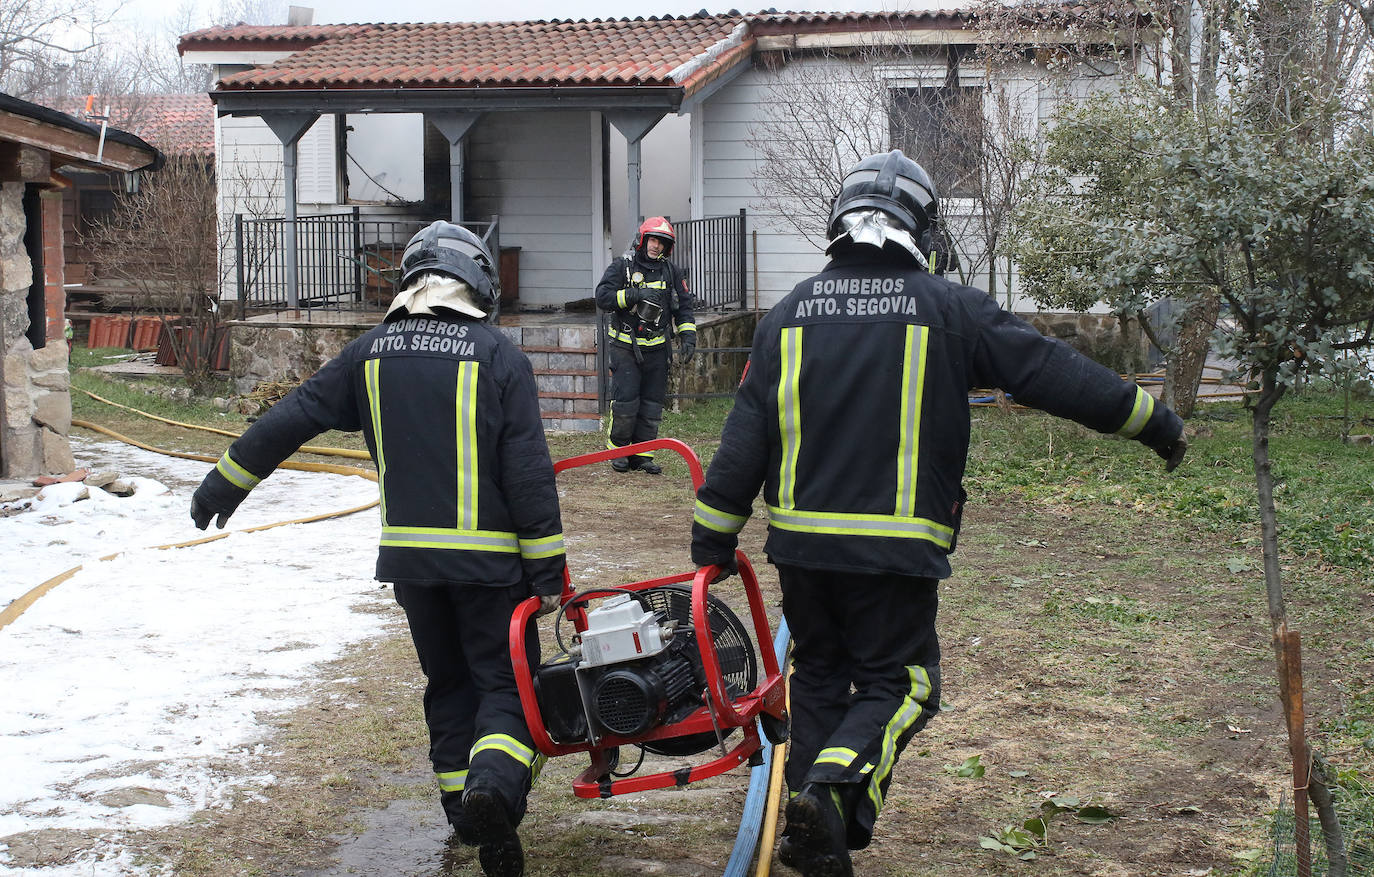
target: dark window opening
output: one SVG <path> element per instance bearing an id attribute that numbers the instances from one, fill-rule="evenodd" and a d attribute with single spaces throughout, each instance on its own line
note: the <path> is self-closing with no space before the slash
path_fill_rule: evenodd
<path id="1" fill-rule="evenodd" d="M 921 165 L 931 176 L 941 197 L 976 198 L 979 193 L 980 159 L 984 130 L 981 86 L 940 85 L 942 86 L 897 88 L 891 89 L 890 135 L 892 144 Z"/>
<path id="2" fill-rule="evenodd" d="M 24 246 L 32 265 L 31 283 L 26 299 L 29 322 L 25 335 L 34 349 L 45 348 L 47 341 L 46 293 L 43 239 L 43 215 L 40 191 L 36 186 L 27 186 L 23 199 L 25 222 Z"/>

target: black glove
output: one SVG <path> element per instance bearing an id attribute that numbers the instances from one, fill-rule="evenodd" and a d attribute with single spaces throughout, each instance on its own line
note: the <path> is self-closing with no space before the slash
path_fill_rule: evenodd
<path id="1" fill-rule="evenodd" d="M 1172 472 L 1181 462 L 1185 455 L 1188 445 L 1185 434 L 1180 433 L 1176 438 L 1155 444 L 1151 447 L 1158 455 L 1166 461 L 1166 472 Z"/>
<path id="2" fill-rule="evenodd" d="M 732 555 L 729 559 L 718 564 L 720 568 L 715 577 L 711 580 L 710 584 L 716 584 L 730 577 L 738 574 L 738 567 L 736 558 Z"/>
<path id="3" fill-rule="evenodd" d="M 233 485 L 216 469 L 212 469 L 195 492 L 191 502 L 190 513 L 196 527 L 204 531 L 212 518 L 218 514 L 217 527 L 223 529 L 228 519 L 247 495 L 248 491 Z"/>
<path id="4" fill-rule="evenodd" d="M 690 362 L 695 354 L 696 346 L 695 333 L 688 333 L 680 336 L 680 341 L 679 352 L 681 360 L 685 364 Z"/>

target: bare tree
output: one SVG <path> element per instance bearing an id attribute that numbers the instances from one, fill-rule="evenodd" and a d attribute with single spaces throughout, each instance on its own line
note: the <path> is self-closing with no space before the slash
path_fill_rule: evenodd
<path id="1" fill-rule="evenodd" d="M 219 273 L 217 268 L 220 245 L 216 207 L 216 184 L 213 166 L 188 156 L 172 155 L 160 171 L 144 176 L 138 191 L 119 200 L 110 219 L 97 224 L 86 237 L 103 273 L 137 288 L 148 306 L 160 315 L 164 329 L 192 392 L 203 393 L 211 387 L 215 349 L 220 342 Z"/>
<path id="2" fill-rule="evenodd" d="M 55 86 L 59 90 L 76 65 L 91 54 L 101 45 L 103 33 L 118 10 L 106 11 L 94 0 L 0 0 L 0 91 L 26 100 L 51 94 Z"/>

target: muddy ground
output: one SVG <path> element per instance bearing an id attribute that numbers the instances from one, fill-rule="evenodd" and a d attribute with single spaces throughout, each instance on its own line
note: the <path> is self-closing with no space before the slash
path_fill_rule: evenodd
<path id="1" fill-rule="evenodd" d="M 943 713 L 907 748 L 871 847 L 854 857 L 860 875 L 1192 875 L 1240 873 L 1248 857 L 1268 845 L 1270 818 L 1286 778 L 1284 729 L 1275 702 L 1268 624 L 1255 549 L 1135 510 L 1087 506 L 1058 509 L 1002 497 L 975 497 L 966 516 L 952 579 L 942 585 Z M 392 608 L 390 636 L 322 669 L 319 691 L 347 691 L 346 703 L 322 695 L 306 708 L 267 719 L 275 737 L 258 772 L 276 776 L 274 785 L 246 790 L 232 809 L 201 813 L 191 824 L 122 839 L 176 874 L 318 876 L 480 874 L 472 850 L 450 846 L 433 788 L 419 708 L 421 682 L 399 610 Z M 594 802 L 574 799 L 569 780 L 585 766 L 582 755 L 552 760 L 533 792 L 523 832 L 531 875 L 721 874 L 736 834 L 748 780 L 743 769 L 690 787 Z M 615 584 L 686 570 L 691 507 L 683 470 L 673 465 L 667 478 L 613 474 L 603 467 L 560 475 L 570 560 L 577 588 Z M 1115 818 L 1091 825 L 1064 811 L 1049 818 L 1047 841 L 1031 861 L 980 846 L 980 839 L 1039 814 L 1050 796 L 1108 808 Z M 1372 672 L 1320 655 L 1323 620 L 1309 619 L 1308 702 L 1317 719 L 1338 698 L 1342 675 Z M 757 514 L 743 536 L 776 619 L 777 577 L 763 557 L 764 519 Z M 29 864 L 58 860 L 84 845 L 81 838 L 48 838 Z M 982 777 L 960 777 L 956 768 L 975 755 L 986 771 Z M 1365 629 L 1340 632 L 1355 643 L 1374 636 L 1374 622 L 1363 612 Z M 1250 569 L 1233 572 L 1236 557 L 1253 561 Z M 743 613 L 737 587 L 724 589 Z"/>

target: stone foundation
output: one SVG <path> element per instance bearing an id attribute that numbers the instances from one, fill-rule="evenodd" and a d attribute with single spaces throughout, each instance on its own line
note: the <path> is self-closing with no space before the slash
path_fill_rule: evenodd
<path id="1" fill-rule="evenodd" d="M 1131 322 L 1129 333 L 1123 334 L 1120 322 L 1116 316 L 1108 314 L 1036 313 L 1017 314 L 1044 335 L 1062 340 L 1081 353 L 1113 370 L 1123 374 L 1145 369 L 1150 345 L 1137 323 Z"/>
<path id="2" fill-rule="evenodd" d="M 260 384 L 274 382 L 297 384 L 311 376 L 353 340 L 369 330 L 371 326 L 311 325 L 265 325 L 248 322 L 235 322 L 230 324 L 231 341 L 230 374 L 235 392 L 242 394 L 247 393 Z"/>
<path id="3" fill-rule="evenodd" d="M 730 353 L 699 353 L 686 366 L 675 358 L 669 378 L 669 393 L 683 395 L 721 393 L 733 393 L 741 378 L 760 314 L 750 311 L 698 319 L 698 348 L 744 348 L 744 352 Z M 679 404 L 691 404 L 693 399 L 681 399 Z"/>

